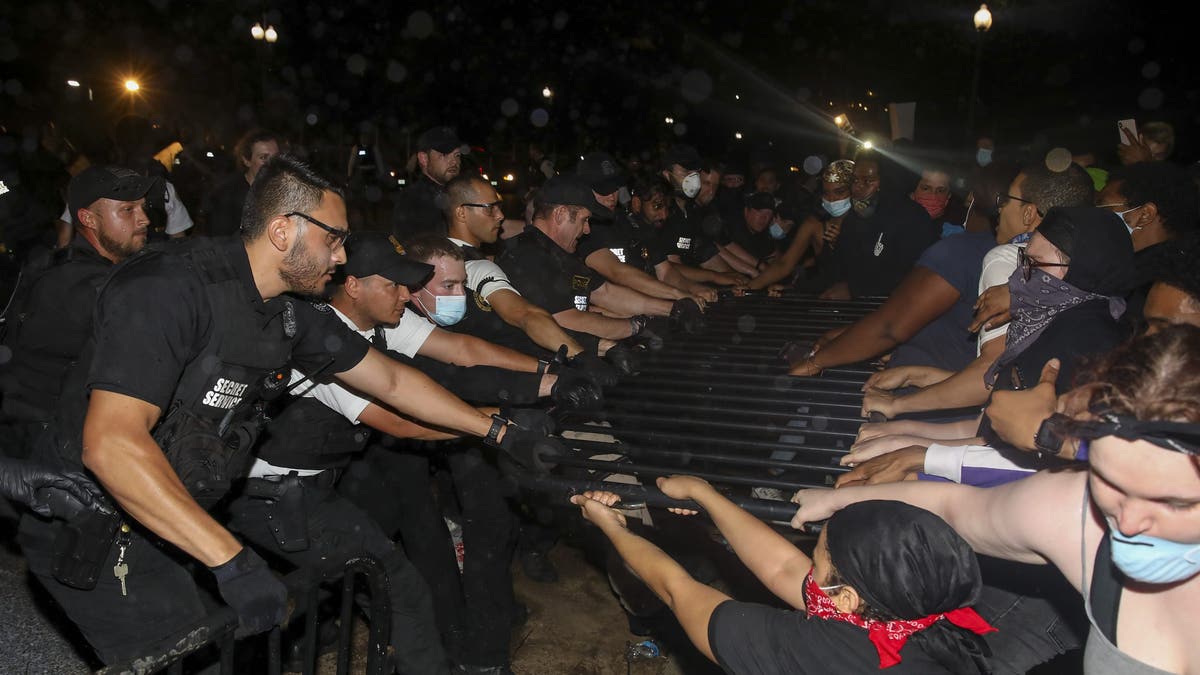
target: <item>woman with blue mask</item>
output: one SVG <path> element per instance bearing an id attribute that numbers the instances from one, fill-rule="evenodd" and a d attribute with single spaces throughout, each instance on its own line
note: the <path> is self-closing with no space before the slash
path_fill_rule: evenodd
<path id="1" fill-rule="evenodd" d="M 1091 626 L 1084 659 L 1084 673 L 1151 674 L 1196 672 L 1200 665 L 1200 627 L 1191 619 L 1200 600 L 1200 379 L 1200 328 L 1179 324 L 1124 345 L 1098 365 L 1088 407 L 1068 432 L 1087 448 L 1087 467 L 1043 472 L 997 488 L 983 489 L 953 485 L 911 483 L 833 490 L 804 490 L 792 499 L 800 504 L 793 525 L 819 520 L 849 504 L 874 499 L 896 499 L 933 511 L 947 520 L 977 552 L 1026 563 L 1055 565 L 1083 596 Z"/>

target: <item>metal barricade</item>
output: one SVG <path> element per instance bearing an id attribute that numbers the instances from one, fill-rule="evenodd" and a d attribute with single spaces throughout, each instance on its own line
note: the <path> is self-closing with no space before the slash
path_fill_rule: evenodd
<path id="1" fill-rule="evenodd" d="M 562 468 L 558 477 L 520 480 L 524 488 L 542 491 L 575 493 L 588 489 L 613 489 L 614 482 L 596 482 L 608 474 L 631 474 L 650 486 L 655 476 L 685 473 L 725 486 L 731 497 L 749 510 L 769 520 L 787 520 L 794 507 L 774 499 L 760 499 L 763 487 L 786 499 L 794 489 L 831 485 L 846 468 L 838 465 L 839 458 L 849 450 L 864 419 L 860 415 L 864 381 L 876 370 L 870 363 L 828 369 L 818 377 L 790 377 L 780 349 L 789 341 L 808 345 L 831 329 L 852 324 L 878 307 L 884 300 L 824 301 L 811 296 L 794 295 L 777 298 L 754 296 L 726 299 L 709 308 L 707 330 L 697 335 L 672 335 L 662 350 L 646 354 L 638 373 L 607 392 L 602 413 L 570 413 L 560 421 L 561 434 L 575 453 L 556 460 Z M 644 486 L 637 499 L 645 502 L 646 493 L 662 495 Z"/>
<path id="2" fill-rule="evenodd" d="M 366 555 L 349 559 L 342 568 L 333 568 L 323 574 L 308 568 L 297 570 L 283 578 L 289 592 L 288 623 L 300 616 L 304 617 L 302 652 L 302 673 L 310 675 L 316 672 L 319 607 L 322 586 L 341 580 L 340 624 L 336 660 L 338 675 L 349 673 L 352 644 L 353 611 L 357 580 L 362 577 L 369 594 L 368 615 L 369 634 L 366 658 L 366 672 L 370 675 L 383 675 L 387 666 L 391 615 L 388 574 L 376 558 Z M 170 675 L 183 675 L 184 660 L 206 648 L 215 647 L 218 652 L 217 660 L 222 675 L 245 672 L 244 668 L 235 669 L 235 657 L 237 617 L 230 608 L 224 607 L 211 613 L 199 624 L 176 635 L 172 647 L 161 653 L 144 655 L 124 663 L 111 665 L 97 671 L 97 675 L 147 675 L 164 672 Z M 266 673 L 280 675 L 283 665 L 282 645 L 283 627 L 275 627 L 266 635 L 267 649 Z"/>

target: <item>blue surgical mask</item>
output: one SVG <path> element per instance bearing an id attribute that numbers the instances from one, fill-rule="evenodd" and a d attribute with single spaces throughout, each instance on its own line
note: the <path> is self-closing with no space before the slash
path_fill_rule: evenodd
<path id="1" fill-rule="evenodd" d="M 770 225 L 768 231 L 772 239 L 779 240 L 784 239 L 787 233 L 779 223 L 775 222 Z"/>
<path id="2" fill-rule="evenodd" d="M 1186 544 L 1141 534 L 1130 536 L 1124 535 L 1109 521 L 1112 556 L 1113 562 L 1129 579 L 1154 584 L 1168 584 L 1188 579 L 1200 572 L 1200 544 Z"/>
<path id="3" fill-rule="evenodd" d="M 992 161 L 993 150 L 989 148 L 978 148 L 976 155 L 976 161 L 979 166 L 983 167 L 989 165 Z"/>
<path id="4" fill-rule="evenodd" d="M 447 295 L 445 296 L 435 296 L 435 311 L 431 312 L 418 300 L 427 317 L 439 326 L 451 326 L 462 320 L 466 312 L 466 295 Z"/>
<path id="5" fill-rule="evenodd" d="M 1017 245 L 1024 244 L 1030 241 L 1033 234 L 1032 230 L 1017 235 L 1011 239 L 1008 243 Z"/>
<path id="6" fill-rule="evenodd" d="M 850 198 L 834 201 L 822 200 L 822 206 L 829 215 L 833 217 L 838 217 L 842 216 L 848 212 L 853 204 Z"/>

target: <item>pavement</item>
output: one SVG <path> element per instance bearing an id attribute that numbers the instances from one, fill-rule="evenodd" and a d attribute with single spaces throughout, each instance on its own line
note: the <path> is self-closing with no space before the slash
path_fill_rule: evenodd
<path id="1" fill-rule="evenodd" d="M 29 574 L 24 561 L 17 551 L 14 540 L 16 525 L 7 504 L 0 501 L 0 606 L 0 673 L 9 674 L 39 675 L 43 674 L 70 675 L 91 673 L 91 668 L 72 642 L 57 626 L 67 625 L 53 601 Z"/>

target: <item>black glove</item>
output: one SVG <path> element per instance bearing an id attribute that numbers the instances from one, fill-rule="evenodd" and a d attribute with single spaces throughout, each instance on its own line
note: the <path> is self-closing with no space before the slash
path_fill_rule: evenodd
<path id="1" fill-rule="evenodd" d="M 600 387 L 608 387 L 615 386 L 618 382 L 618 373 L 609 363 L 594 354 L 586 352 L 581 352 L 569 360 L 568 365 L 572 368 L 582 371 Z"/>
<path id="2" fill-rule="evenodd" d="M 603 396 L 601 388 L 583 372 L 569 368 L 562 368 L 557 374 L 557 379 L 550 393 L 551 399 L 559 406 L 566 409 L 583 410 L 596 410 L 601 408 L 603 404 Z"/>
<path id="3" fill-rule="evenodd" d="M 706 325 L 701 308 L 692 298 L 683 298 L 673 302 L 670 317 L 672 328 L 678 328 L 689 334 L 699 333 L 705 329 Z"/>
<path id="4" fill-rule="evenodd" d="M 82 473 L 74 472 L 61 473 L 33 463 L 0 457 L 0 494 L 27 507 L 45 517 L 55 517 L 69 520 L 82 511 L 94 509 L 109 513 L 113 512 L 99 487 Z"/>
<path id="5" fill-rule="evenodd" d="M 243 547 L 240 552 L 226 563 L 210 569 L 216 579 L 221 597 L 237 614 L 239 622 L 235 637 L 243 637 L 264 632 L 280 624 L 285 617 L 288 595 L 286 588 L 270 569 L 262 558 L 248 547 Z"/>
<path id="6" fill-rule="evenodd" d="M 544 459 L 539 455 L 561 456 L 566 454 L 565 449 L 558 440 L 548 436 L 554 431 L 553 421 L 544 411 L 528 409 L 519 409 L 508 412 L 507 418 L 495 415 L 494 419 L 508 423 L 503 436 L 498 443 L 488 442 L 504 451 L 510 459 L 525 469 L 540 473 L 545 473 L 557 466 L 552 459 Z"/>
<path id="7" fill-rule="evenodd" d="M 665 342 L 658 331 L 648 327 L 642 329 L 637 336 L 628 339 L 630 343 L 641 347 L 649 351 L 659 351 L 664 347 Z"/>
<path id="8" fill-rule="evenodd" d="M 624 376 L 636 375 L 639 370 L 639 363 L 638 352 L 639 350 L 624 342 L 619 342 L 608 350 L 604 358 L 619 373 Z"/>

